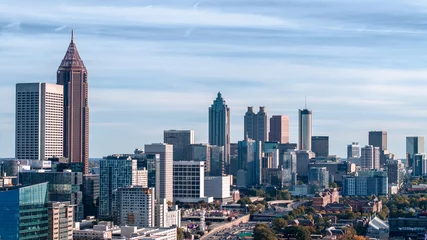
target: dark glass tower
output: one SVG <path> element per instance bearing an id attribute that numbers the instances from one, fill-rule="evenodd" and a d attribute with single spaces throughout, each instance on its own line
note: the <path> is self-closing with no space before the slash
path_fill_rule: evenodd
<path id="1" fill-rule="evenodd" d="M 82 163 L 82 170 L 86 175 L 88 172 L 89 145 L 89 118 L 88 95 L 88 84 L 87 71 L 80 57 L 74 42 L 74 35 L 72 31 L 71 41 L 66 53 L 57 71 L 57 84 L 64 85 L 64 137 L 63 148 L 64 157 L 69 158 L 70 163 Z"/>

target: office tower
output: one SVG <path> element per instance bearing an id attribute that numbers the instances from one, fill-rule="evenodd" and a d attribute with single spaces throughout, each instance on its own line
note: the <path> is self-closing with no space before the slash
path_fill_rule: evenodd
<path id="1" fill-rule="evenodd" d="M 413 168 L 413 159 L 414 155 L 420 153 L 424 153 L 424 137 L 420 136 L 416 136 L 414 137 L 406 137 L 406 167 L 409 168 Z"/>
<path id="2" fill-rule="evenodd" d="M 413 170 L 412 175 L 415 176 L 422 176 L 427 175 L 427 158 L 425 153 L 417 153 L 419 154 L 415 154 L 413 158 Z"/>
<path id="3" fill-rule="evenodd" d="M 299 139 L 298 148 L 299 150 L 303 150 L 312 151 L 311 147 L 312 127 L 312 112 L 306 109 L 301 110 L 300 108 L 299 110 Z"/>
<path id="4" fill-rule="evenodd" d="M 74 207 L 68 203 L 70 202 L 49 202 L 48 205 L 49 232 L 49 239 L 56 240 L 73 240 L 73 232 L 74 222 L 73 217 L 74 215 L 73 211 Z"/>
<path id="5" fill-rule="evenodd" d="M 83 176 L 83 184 L 82 191 L 83 195 L 84 215 L 85 219 L 88 216 L 93 216 L 97 217 L 98 215 L 99 200 L 100 190 L 100 175 L 98 174 L 86 174 L 84 175 Z"/>
<path id="6" fill-rule="evenodd" d="M 120 226 L 135 226 L 140 228 L 155 227 L 155 192 L 154 188 L 145 188 L 141 186 L 130 186 L 119 188 L 116 193 L 117 224 Z"/>
<path id="7" fill-rule="evenodd" d="M 343 177 L 343 188 L 342 193 L 343 197 L 348 196 L 370 196 L 374 195 L 378 196 L 383 195 L 388 195 L 388 181 L 387 172 L 369 171 L 360 171 L 358 176 L 347 175 Z"/>
<path id="8" fill-rule="evenodd" d="M 174 201 L 185 202 L 192 202 L 196 203 L 200 201 L 211 202 L 212 202 L 212 199 L 209 201 L 209 199 L 205 197 L 204 190 L 204 162 L 200 161 L 173 161 L 173 195 Z"/>
<path id="9" fill-rule="evenodd" d="M 361 149 L 361 168 L 365 170 L 378 169 L 380 169 L 380 149 L 377 147 L 371 145 L 367 145 Z"/>
<path id="10" fill-rule="evenodd" d="M 282 165 L 284 170 L 284 180 L 287 185 L 291 184 L 292 179 L 292 175 L 297 173 L 297 159 L 296 152 L 294 151 L 288 151 L 284 153 L 283 154 L 283 161 Z"/>
<path id="11" fill-rule="evenodd" d="M 18 83 L 16 86 L 16 116 L 15 141 L 16 145 L 15 154 L 16 159 L 43 160 L 54 156 L 59 157 L 63 157 L 62 143 L 63 139 L 63 86 L 54 84 L 42 83 Z"/>
<path id="12" fill-rule="evenodd" d="M 83 194 L 81 190 L 80 190 L 83 183 L 82 176 L 82 172 L 72 172 L 67 170 L 63 172 L 50 172 L 28 171 L 24 171 L 19 173 L 19 180 L 21 184 L 25 186 L 43 183 L 48 181 L 48 200 L 58 202 L 67 201 L 74 206 L 74 221 L 82 221 L 84 212 L 83 199 Z"/>
<path id="13" fill-rule="evenodd" d="M 144 188 L 148 188 L 148 171 L 147 169 L 143 169 L 141 170 L 136 170 L 136 177 L 133 181 L 132 185 L 138 186 L 142 186 Z"/>
<path id="14" fill-rule="evenodd" d="M 173 160 L 185 160 L 187 159 L 186 152 L 187 149 L 190 144 L 194 144 L 194 131 L 192 130 L 165 130 L 164 133 L 164 143 L 170 144 L 173 145 Z"/>
<path id="15" fill-rule="evenodd" d="M 297 171 L 297 175 L 302 177 L 306 177 L 308 176 L 309 164 L 311 160 L 315 158 L 315 154 L 313 152 L 304 150 L 298 150 L 297 152 L 296 150 L 296 155 Z"/>
<path id="16" fill-rule="evenodd" d="M 74 35 L 72 31 L 71 41 L 64 57 L 57 71 L 57 84 L 63 85 L 64 103 L 63 150 L 64 157 L 68 158 L 71 163 L 83 163 L 83 172 L 87 175 L 89 164 L 88 160 L 89 156 L 89 118 L 88 95 L 88 79 L 86 67 L 80 57 L 74 42 Z"/>
<path id="17" fill-rule="evenodd" d="M 108 156 L 100 160 L 100 186 L 99 205 L 99 209 L 98 214 L 100 218 L 111 218 L 113 215 L 114 200 L 112 196 L 114 191 L 121 187 L 126 187 L 132 185 L 133 180 L 136 176 L 137 165 L 137 161 L 129 157 L 112 156 Z"/>
<path id="18" fill-rule="evenodd" d="M 285 143 L 289 143 L 289 117 L 287 116 L 279 115 L 275 115 L 270 118 L 270 124 L 269 141 L 272 142 Z"/>
<path id="19" fill-rule="evenodd" d="M 249 106 L 247 109 L 247 112 L 245 113 L 244 120 L 244 134 L 243 138 L 249 138 L 254 139 L 256 134 L 256 114 L 255 114 L 253 106 Z"/>
<path id="20" fill-rule="evenodd" d="M 214 101 L 212 105 L 209 109 L 209 144 L 219 146 L 224 146 L 224 161 L 225 159 L 224 168 L 226 173 L 230 173 L 230 109 L 227 105 L 220 92 L 218 92 L 217 97 Z"/>
<path id="21" fill-rule="evenodd" d="M 403 180 L 405 173 L 405 168 L 403 163 L 399 160 L 388 160 L 387 163 L 387 173 L 389 186 L 391 184 L 397 184 L 400 188 L 400 184 L 404 181 Z"/>
<path id="22" fill-rule="evenodd" d="M 312 141 L 311 146 L 312 144 L 312 153 L 313 151 L 316 155 L 316 157 L 328 157 L 329 155 L 329 136 L 312 136 L 311 141 Z"/>
<path id="23" fill-rule="evenodd" d="M 193 144 L 189 146 L 188 147 L 188 160 L 201 161 L 205 162 L 204 163 L 205 169 L 205 175 L 210 175 L 211 167 L 211 145 L 207 144 Z"/>
<path id="24" fill-rule="evenodd" d="M 260 108 L 259 106 L 259 111 L 256 115 L 253 110 L 253 107 L 248 107 L 248 110 L 245 115 L 244 120 L 244 138 L 248 137 L 249 138 L 258 141 L 264 142 L 268 140 L 268 118 L 267 114 L 265 110 L 265 107 L 261 106 Z"/>
<path id="25" fill-rule="evenodd" d="M 156 196 L 156 200 L 160 200 L 164 198 L 168 201 L 173 201 L 173 145 L 162 143 L 153 144 L 145 145 L 145 150 L 146 154 L 159 154 L 160 158 L 156 163 L 156 183 L 155 188 Z"/>
<path id="26" fill-rule="evenodd" d="M 328 188 L 329 186 L 329 172 L 326 167 L 312 167 L 309 169 L 308 178 L 309 184 L 317 187 L 324 188 Z"/>
<path id="27" fill-rule="evenodd" d="M 0 192 L 0 233 L 1 239 L 8 240 L 23 240 L 46 239 L 48 238 L 48 213 L 47 206 L 48 200 L 47 193 L 48 183 L 41 183 L 16 189 Z"/>
<path id="28" fill-rule="evenodd" d="M 352 144 L 347 145 L 347 159 L 356 158 L 360 158 L 360 146 L 358 142 L 352 142 Z"/>
<path id="29" fill-rule="evenodd" d="M 223 146 L 219 146 L 211 145 L 210 150 L 210 155 L 211 153 L 210 160 L 210 171 L 209 175 L 212 176 L 222 176 L 225 174 L 224 167 L 224 148 Z"/>
<path id="30" fill-rule="evenodd" d="M 370 131 L 369 134 L 369 145 L 371 145 L 378 148 L 383 151 L 383 150 L 387 150 L 387 132 L 385 131 Z"/>
<path id="31" fill-rule="evenodd" d="M 230 176 L 212 176 L 206 177 L 205 175 L 204 181 L 205 195 L 207 196 L 211 196 L 215 199 L 213 200 L 218 200 L 222 202 L 227 202 L 231 200 L 232 201 L 230 193 Z"/>
<path id="32" fill-rule="evenodd" d="M 248 185 L 254 185 L 261 184 L 262 180 L 262 145 L 261 141 L 256 141 L 248 138 L 243 141 L 238 141 L 238 169 L 246 172 L 245 173 L 241 173 L 241 177 L 245 175 L 245 181 L 241 181 L 241 183 L 244 182 Z M 236 180 L 239 181 L 239 176 Z"/>

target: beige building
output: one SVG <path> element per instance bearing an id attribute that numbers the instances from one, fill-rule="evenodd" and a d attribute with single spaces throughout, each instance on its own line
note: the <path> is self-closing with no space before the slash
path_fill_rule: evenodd
<path id="1" fill-rule="evenodd" d="M 168 201 L 173 201 L 173 145 L 162 143 L 156 143 L 152 144 L 145 145 L 145 154 L 160 154 L 160 160 L 156 162 L 156 183 L 155 187 L 156 191 L 156 199 L 159 200 L 164 198 Z"/>
<path id="2" fill-rule="evenodd" d="M 270 118 L 270 124 L 269 141 L 274 142 L 285 143 L 289 143 L 289 116 L 277 115 L 275 115 Z"/>
<path id="3" fill-rule="evenodd" d="M 49 239 L 56 240 L 73 240 L 73 228 L 74 222 L 73 217 L 74 211 L 73 205 L 71 205 L 67 202 L 49 202 L 48 205 L 49 229 Z"/>

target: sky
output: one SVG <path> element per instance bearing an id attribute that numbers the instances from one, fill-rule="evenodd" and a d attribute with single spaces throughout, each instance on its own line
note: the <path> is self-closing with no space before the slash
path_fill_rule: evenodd
<path id="1" fill-rule="evenodd" d="M 288 115 L 290 119 L 290 142 L 297 142 L 297 130 L 298 108 L 304 108 L 307 97 L 307 107 L 313 111 L 313 135 L 326 135 L 330 137 L 330 153 L 346 157 L 346 145 L 352 142 L 368 143 L 368 130 L 384 130 L 388 132 L 388 149 L 399 157 L 405 157 L 405 136 L 426 136 L 427 109 L 425 105 L 427 84 L 427 1 L 421 0 L 208 0 L 180 0 L 62 1 L 2 0 L 0 4 L 0 157 L 14 157 L 15 84 L 25 82 L 56 82 L 56 72 L 70 41 L 70 31 L 74 28 L 76 45 L 89 73 L 90 139 L 90 157 L 100 157 L 114 153 L 129 153 L 150 143 L 162 142 L 164 129 L 194 129 L 196 142 L 208 142 L 208 108 L 220 90 L 231 111 L 231 141 L 236 142 L 243 139 L 243 117 L 248 106 L 265 106 L 269 115 Z"/>

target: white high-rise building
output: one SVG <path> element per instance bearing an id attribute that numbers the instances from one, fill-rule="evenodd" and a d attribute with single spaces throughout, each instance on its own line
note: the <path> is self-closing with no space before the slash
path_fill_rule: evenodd
<path id="1" fill-rule="evenodd" d="M 145 169 L 138 170 L 134 173 L 137 175 L 133 178 L 133 184 L 131 185 L 139 186 L 143 186 L 141 187 L 147 188 L 148 186 L 148 170 L 144 168 Z"/>
<path id="2" fill-rule="evenodd" d="M 146 188 L 139 186 L 130 186 L 128 187 L 123 187 L 118 189 L 116 195 L 116 204 L 118 225 L 122 226 L 126 226 L 149 227 L 155 227 L 155 194 L 154 188 Z"/>
<path id="3" fill-rule="evenodd" d="M 187 202 L 200 202 L 198 201 L 212 202 L 214 198 L 206 198 L 204 194 L 204 161 L 173 161 L 173 193 L 174 201 Z"/>
<path id="4" fill-rule="evenodd" d="M 16 113 L 15 144 L 16 142 L 15 157 L 18 159 L 43 160 L 53 156 L 58 157 L 63 157 L 63 86 L 55 84 L 43 83 L 18 83 L 16 86 Z"/>
<path id="5" fill-rule="evenodd" d="M 312 112 L 307 109 L 299 109 L 299 138 L 298 149 L 301 150 L 311 151 L 312 127 Z"/>
<path id="6" fill-rule="evenodd" d="M 173 145 L 162 143 L 155 143 L 146 145 L 145 146 L 145 154 L 160 154 L 160 159 L 156 163 L 156 183 L 155 187 L 156 191 L 156 200 L 166 199 L 168 201 L 173 201 Z"/>
<path id="7" fill-rule="evenodd" d="M 361 149 L 361 167 L 363 170 L 380 169 L 380 151 L 379 147 L 375 147 L 371 145 L 367 145 Z"/>

